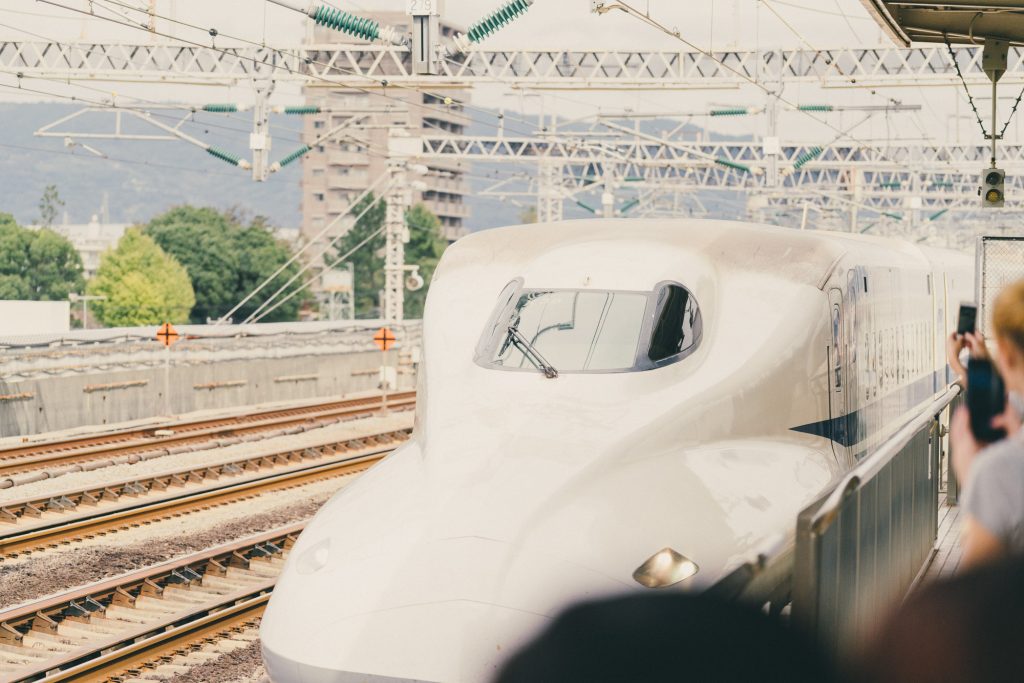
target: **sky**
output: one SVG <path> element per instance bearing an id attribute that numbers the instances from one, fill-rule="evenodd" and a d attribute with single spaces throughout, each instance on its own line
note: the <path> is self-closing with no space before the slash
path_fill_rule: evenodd
<path id="1" fill-rule="evenodd" d="M 155 8 L 157 32 L 208 43 L 205 31 L 187 28 L 159 16 L 217 29 L 221 33 L 284 47 L 301 44 L 310 23 L 302 14 L 260 0 L 22 0 L 4 0 L 0 5 L 0 38 L 92 42 L 141 42 L 166 39 L 67 9 L 87 10 L 91 3 L 98 15 L 120 20 L 141 17 L 124 6 Z M 679 32 L 689 42 L 708 49 L 829 48 L 891 44 L 858 0 L 630 0 L 632 5 Z M 599 16 L 591 12 L 591 0 L 537 0 L 525 16 L 486 41 L 487 49 L 644 49 L 689 50 L 682 42 L 616 10 Z M 862 90 L 824 92 L 810 85 L 789 85 L 786 94 L 790 100 L 855 104 L 881 104 L 889 97 L 923 105 L 922 113 L 889 117 L 877 115 L 857 129 L 859 140 L 917 139 L 926 138 L 971 141 L 979 134 L 975 121 L 962 117 L 969 112 L 962 92 L 953 85 L 936 88 L 900 88 L 873 97 Z M 755 89 L 690 91 L 667 94 L 647 92 L 622 94 L 571 92 L 544 93 L 543 98 L 518 96 L 497 85 L 476 89 L 473 104 L 512 112 L 535 113 L 542 109 L 575 118 L 611 108 L 664 112 L 692 111 L 720 105 L 763 106 L 764 94 Z M 155 85 L 136 86 L 95 84 L 118 95 L 165 101 L 249 101 L 252 97 L 249 88 L 212 92 Z M 498 5 L 494 0 L 447 0 L 442 13 L 447 20 L 464 27 Z M 783 116 L 782 135 L 795 142 L 816 142 L 828 137 L 832 131 L 800 115 Z M 393 0 L 328 1 L 354 13 L 382 10 L 401 11 L 405 3 Z M 706 124 L 717 132 L 733 135 L 757 133 L 750 121 L 718 120 Z M 56 94 L 100 97 L 96 92 L 47 81 L 36 87 Z M 0 101 L 25 101 L 41 97 L 0 87 Z M 297 89 L 278 88 L 277 103 L 296 103 L 302 99 Z M 0 72 L 0 84 L 14 84 L 14 76 Z M 854 119 L 849 115 L 834 122 L 841 127 L 850 125 Z M 219 36 L 217 46 L 227 46 L 231 41 Z M 985 92 L 975 94 L 983 104 Z"/>

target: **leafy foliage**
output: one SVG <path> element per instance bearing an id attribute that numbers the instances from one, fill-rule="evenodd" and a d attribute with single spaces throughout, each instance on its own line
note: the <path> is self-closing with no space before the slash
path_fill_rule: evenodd
<path id="1" fill-rule="evenodd" d="M 60 210 L 66 203 L 60 197 L 56 185 L 46 185 L 39 203 L 40 219 L 40 226 L 47 228 L 52 227 L 55 223 Z"/>
<path id="2" fill-rule="evenodd" d="M 415 319 L 422 318 L 426 297 L 433 274 L 448 244 L 443 236 L 440 219 L 422 204 L 417 204 L 406 213 L 406 221 L 410 231 L 410 241 L 406 246 L 406 263 L 420 265 L 419 272 L 427 286 L 416 292 L 406 292 L 405 296 L 404 313 L 407 318 Z"/>
<path id="3" fill-rule="evenodd" d="M 71 243 L 50 229 L 32 230 L 19 226 L 10 214 L 0 213 L 0 299 L 59 301 L 66 300 L 70 292 L 81 292 L 84 287 L 81 258 Z"/>
<path id="4" fill-rule="evenodd" d="M 386 240 L 382 231 L 345 260 L 353 265 L 355 288 L 355 309 L 357 318 L 374 318 L 380 316 L 380 293 L 384 286 L 384 271 L 385 259 L 383 253 Z M 350 209 L 350 213 L 355 216 L 365 213 L 336 245 L 336 255 L 325 257 L 329 265 L 339 258 L 345 255 L 383 228 L 386 217 L 386 203 L 382 200 L 376 203 L 372 193 Z"/>
<path id="5" fill-rule="evenodd" d="M 261 217 L 254 218 L 248 226 L 243 226 L 244 218 L 233 213 L 223 213 L 211 208 L 179 206 L 153 219 L 144 229 L 161 247 L 183 264 L 192 280 L 196 301 L 190 317 L 193 322 L 202 323 L 225 315 L 268 277 L 293 256 L 289 246 L 276 238 L 266 220 Z M 257 295 L 231 316 L 236 323 L 244 320 L 271 294 L 275 292 L 301 268 L 297 262 L 290 265 Z M 263 318 L 263 322 L 294 321 L 306 295 L 302 292 Z M 301 286 L 301 278 L 282 293 L 282 298 Z"/>
<path id="6" fill-rule="evenodd" d="M 137 227 L 127 230 L 114 249 L 108 251 L 102 256 L 97 275 L 89 282 L 88 294 L 108 297 L 93 303 L 92 309 L 97 319 L 105 325 L 118 327 L 160 324 L 164 322 L 181 323 L 187 322 L 189 312 L 195 304 L 195 296 L 186 270 L 176 259 L 162 250 L 153 239 L 145 235 Z"/>
<path id="7" fill-rule="evenodd" d="M 385 262 L 384 251 L 386 240 L 383 230 L 387 211 L 386 201 L 381 200 L 366 211 L 375 200 L 371 194 L 350 211 L 355 216 L 367 212 L 338 243 L 335 254 L 327 258 L 329 265 L 378 232 L 370 241 L 346 260 L 353 265 L 356 290 L 355 305 L 357 318 L 379 317 L 381 309 L 380 295 L 385 283 Z M 410 241 L 406 246 L 406 264 L 420 265 L 420 274 L 428 285 L 447 244 L 442 234 L 440 220 L 424 204 L 417 204 L 406 213 L 406 220 L 410 233 Z M 409 319 L 422 317 L 428 286 L 417 292 L 406 291 L 404 313 Z"/>

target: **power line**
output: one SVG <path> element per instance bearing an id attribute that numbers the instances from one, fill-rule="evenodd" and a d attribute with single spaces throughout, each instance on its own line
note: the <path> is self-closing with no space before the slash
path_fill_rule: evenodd
<path id="1" fill-rule="evenodd" d="M 806 111 L 754 78 L 732 66 L 709 51 L 702 48 L 687 39 L 677 30 L 671 29 L 652 17 L 641 12 L 622 0 L 617 0 L 612 4 L 606 7 L 605 12 L 614 9 L 619 9 L 679 41 L 713 61 L 720 66 L 761 90 L 767 95 L 776 97 L 779 101 L 797 110 L 812 120 L 827 127 L 862 146 L 877 151 L 882 158 L 904 167 L 904 165 L 888 156 L 885 150 L 869 144 L 851 135 L 845 134 L 841 128 Z"/>
<path id="2" fill-rule="evenodd" d="M 404 100 L 387 94 L 386 88 L 393 87 L 431 96 L 437 100 L 443 102 L 451 98 L 421 88 L 388 81 L 378 81 L 374 77 L 316 60 L 310 60 L 309 63 L 339 71 L 348 75 L 381 83 L 386 90 L 380 92 L 357 86 L 345 86 L 345 88 L 393 100 L 402 105 L 415 107 L 434 112 L 438 109 L 422 102 Z M 222 37 L 270 50 L 282 56 L 287 56 L 299 59 L 298 55 L 235 35 L 225 33 L 215 28 L 207 28 L 160 14 L 152 13 L 145 9 L 126 4 L 118 0 L 90 0 L 94 4 L 111 3 L 133 11 L 157 18 L 208 34 L 213 38 Z M 239 59 L 247 59 L 236 53 L 217 47 L 213 44 L 208 46 L 188 39 L 152 30 L 146 26 L 139 25 L 131 21 L 120 21 L 64 5 L 54 0 L 36 0 L 41 2 L 67 10 L 83 14 L 145 32 L 183 41 L 195 46 L 211 49 Z M 466 102 L 458 102 L 462 107 L 490 115 L 494 113 Z M 264 62 L 263 66 L 294 73 L 288 66 Z M 336 87 L 341 87 L 329 79 L 312 74 L 304 75 Z M 468 120 L 485 125 L 491 123 L 465 115 Z M 530 132 L 518 132 L 523 135 L 530 135 Z M 256 65 L 256 60 L 248 58 Z M 530 125 L 528 121 L 520 122 Z"/>

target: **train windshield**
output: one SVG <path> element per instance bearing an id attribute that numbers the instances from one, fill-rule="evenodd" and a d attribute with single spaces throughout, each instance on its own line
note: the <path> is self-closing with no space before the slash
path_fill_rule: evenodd
<path id="1" fill-rule="evenodd" d="M 689 291 L 676 284 L 661 285 L 653 292 L 574 290 L 530 290 L 521 288 L 521 280 L 507 287 L 477 351 L 477 363 L 488 367 L 511 370 L 538 370 L 538 365 L 531 348 L 559 373 L 624 372 L 651 369 L 677 360 L 692 351 L 699 339 L 700 329 L 699 312 Z M 525 340 L 526 344 L 516 344 L 517 339 Z"/>

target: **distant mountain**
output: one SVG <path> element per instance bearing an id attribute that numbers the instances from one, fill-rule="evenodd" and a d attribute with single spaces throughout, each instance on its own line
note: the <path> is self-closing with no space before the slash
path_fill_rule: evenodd
<path id="1" fill-rule="evenodd" d="M 301 164 L 293 164 L 263 183 L 255 183 L 245 171 L 216 160 L 197 147 L 180 141 L 111 141 L 76 138 L 108 156 L 102 159 L 80 145 L 67 149 L 62 138 L 34 137 L 34 131 L 82 108 L 72 104 L 40 104 L 0 104 L 0 211 L 12 213 L 20 223 L 34 223 L 39 219 L 38 202 L 47 184 L 56 184 L 71 223 L 88 223 L 93 214 L 100 214 L 106 192 L 110 222 L 119 223 L 143 222 L 173 206 L 186 203 L 227 209 L 235 208 L 251 215 L 263 215 L 280 227 L 297 227 L 301 222 Z M 478 196 L 497 179 L 533 168 L 504 163 L 474 163 L 469 181 L 473 191 L 467 199 L 473 212 L 468 226 L 475 230 L 520 222 L 523 208 L 497 198 Z M 220 115 L 202 114 L 182 125 L 183 132 L 243 157 L 247 156 L 249 120 L 248 114 Z M 743 204 L 723 193 L 699 193 L 703 203 L 715 216 L 738 216 Z M 64 129 L 85 132 L 111 128 L 113 117 L 106 112 L 66 124 Z M 279 158 L 298 146 L 298 134 L 275 131 L 273 158 Z M 655 134 L 679 124 L 672 121 L 643 121 L 643 131 Z M 494 125 L 475 123 L 467 132 L 476 135 L 496 135 L 498 118 L 494 115 Z M 125 120 L 126 132 L 153 135 L 158 129 Z M 508 134 L 535 127 L 536 120 L 522 119 L 508 123 Z M 567 201 L 566 218 L 580 218 L 594 215 Z M 271 121 L 285 129 L 297 127 L 295 118 L 278 117 Z M 157 113 L 162 121 L 173 126 L 178 121 L 171 112 Z M 685 132 L 695 135 L 700 129 L 690 125 Z M 490 117 L 475 111 L 474 118 L 484 120 Z"/>
<path id="2" fill-rule="evenodd" d="M 300 224 L 299 166 L 289 167 L 265 183 L 255 183 L 245 171 L 216 160 L 197 147 L 183 142 L 80 140 L 111 157 L 105 160 L 80 147 L 67 149 L 62 138 L 34 137 L 35 130 L 82 108 L 71 104 L 0 104 L 0 211 L 11 213 L 23 224 L 39 220 L 38 202 L 47 184 L 56 184 L 71 223 L 87 223 L 92 215 L 99 213 L 107 192 L 110 222 L 144 222 L 168 208 L 185 203 L 213 206 L 224 209 L 236 207 L 251 214 L 265 215 L 275 224 L 286 228 Z M 238 120 L 208 117 L 212 125 L 187 124 L 186 132 L 244 157 L 247 145 L 247 117 L 238 114 Z M 113 116 L 106 114 L 104 119 L 90 120 L 71 130 L 82 131 L 104 124 L 109 130 Z M 127 129 L 134 133 L 158 134 L 155 128 L 134 126 Z M 160 119 L 173 125 L 173 118 Z M 221 125 L 239 130 L 223 130 Z"/>

